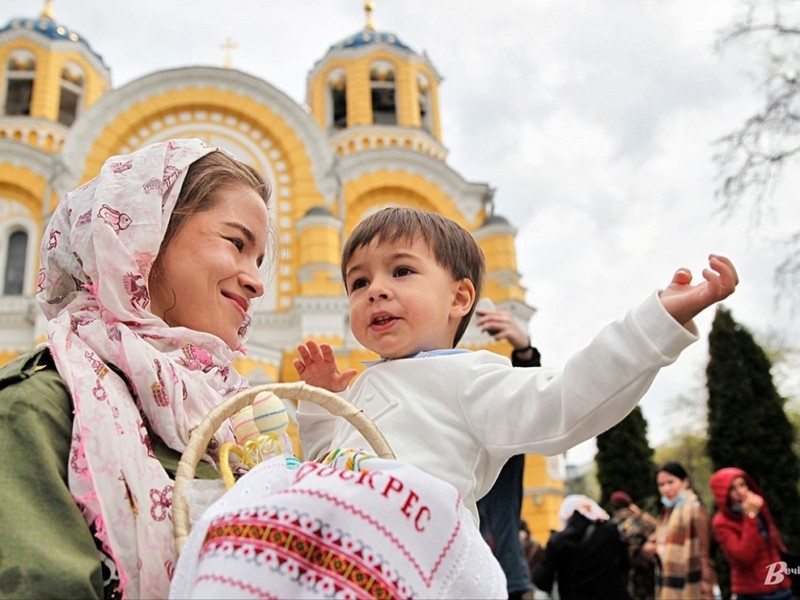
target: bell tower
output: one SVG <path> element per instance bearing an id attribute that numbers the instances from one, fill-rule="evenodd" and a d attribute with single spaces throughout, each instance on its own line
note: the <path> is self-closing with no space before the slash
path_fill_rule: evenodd
<path id="1" fill-rule="evenodd" d="M 373 20 L 374 2 L 364 2 L 365 24 L 362 30 L 331 46 L 323 58 L 317 62 L 308 75 L 307 101 L 314 119 L 331 140 L 334 150 L 342 156 L 373 149 L 402 148 L 424 153 L 441 160 L 446 159 L 446 150 L 442 145 L 439 106 L 439 86 L 441 77 L 426 55 L 417 53 L 399 39 L 395 34 L 378 30 Z"/>
<path id="2" fill-rule="evenodd" d="M 81 35 L 56 20 L 51 0 L 46 0 L 41 14 L 36 18 L 19 18 L 11 20 L 0 32 L 0 137 L 21 142 L 50 153 L 60 150 L 69 129 L 80 114 L 102 96 L 110 88 L 110 72 L 100 55 L 95 52 Z"/>

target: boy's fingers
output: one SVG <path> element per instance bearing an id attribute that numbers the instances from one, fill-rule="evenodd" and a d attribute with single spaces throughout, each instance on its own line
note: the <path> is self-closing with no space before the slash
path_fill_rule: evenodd
<path id="1" fill-rule="evenodd" d="M 712 267 L 723 276 L 728 276 L 732 281 L 734 286 L 739 283 L 739 279 L 737 271 L 731 260 L 724 256 L 712 254 L 709 258 L 709 261 Z"/>
<path id="2" fill-rule="evenodd" d="M 675 273 L 673 277 L 673 283 L 681 285 L 686 285 L 691 283 L 692 277 L 690 270 L 686 268 L 679 268 Z"/>

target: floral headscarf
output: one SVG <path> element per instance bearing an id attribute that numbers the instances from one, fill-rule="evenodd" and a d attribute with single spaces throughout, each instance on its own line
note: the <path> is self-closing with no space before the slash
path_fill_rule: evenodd
<path id="1" fill-rule="evenodd" d="M 175 559 L 170 511 L 173 483 L 152 451 L 152 434 L 179 452 L 185 448 L 191 429 L 223 398 L 246 387 L 246 381 L 230 366 L 236 354 L 217 336 L 180 327 L 172 328 L 149 311 L 148 279 L 189 165 L 217 149 L 195 139 L 156 143 L 132 154 L 108 158 L 97 177 L 63 197 L 43 237 L 37 299 L 48 319 L 47 332 L 50 351 L 72 397 L 75 411 L 68 476 L 70 490 L 106 554 L 114 560 L 125 597 L 166 597 Z M 215 435 L 220 443 L 233 438 L 228 425 Z"/>

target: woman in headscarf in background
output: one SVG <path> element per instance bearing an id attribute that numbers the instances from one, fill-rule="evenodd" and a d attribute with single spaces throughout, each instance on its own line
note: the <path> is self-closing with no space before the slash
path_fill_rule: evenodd
<path id="1" fill-rule="evenodd" d="M 760 486 L 744 471 L 733 466 L 715 471 L 709 482 L 718 510 L 712 521 L 713 531 L 729 564 L 731 577 L 731 589 L 738 599 L 759 600 L 792 600 L 792 580 L 787 576 L 781 576 L 779 565 L 782 560 L 781 553 L 787 550 L 780 533 L 773 519 Z"/>
<path id="2" fill-rule="evenodd" d="M 583 495 L 568 495 L 562 502 L 559 512 L 562 530 L 551 534 L 543 555 L 537 564 L 534 575 L 534 582 L 537 588 L 552 593 L 553 583 L 557 583 L 559 597 L 564 600 L 620 600 L 628 598 L 625 580 L 628 568 L 628 554 L 626 545 L 608 514 L 593 500 Z"/>

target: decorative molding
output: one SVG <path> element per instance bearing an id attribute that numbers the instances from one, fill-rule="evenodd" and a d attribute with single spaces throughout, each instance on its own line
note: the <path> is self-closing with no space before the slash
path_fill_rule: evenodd
<path id="1" fill-rule="evenodd" d="M 474 237 L 478 240 L 497 235 L 503 236 L 505 235 L 512 236 L 516 236 L 517 230 L 513 225 L 500 223 L 488 223 L 490 224 L 483 225 L 473 232 Z"/>
<path id="2" fill-rule="evenodd" d="M 403 149 L 425 154 L 443 162 L 447 159 L 448 150 L 427 131 L 421 128 L 370 125 L 349 127 L 338 131 L 331 136 L 331 146 L 338 155 L 347 156 L 363 152 L 385 149 Z"/>
<path id="3" fill-rule="evenodd" d="M 383 149 L 342 157 L 340 173 L 343 183 L 358 179 L 366 174 L 386 170 L 419 175 L 441 188 L 445 194 L 452 198 L 468 221 L 473 221 L 484 205 L 485 198 L 490 196 L 491 189 L 488 184 L 468 182 L 446 163 L 412 151 L 401 149 Z"/>
<path id="4" fill-rule="evenodd" d="M 41 149 L 27 145 L 23 142 L 0 138 L 0 161 L 4 164 L 8 164 L 27 169 L 49 181 L 54 174 L 54 167 L 60 162 L 53 155 Z M 0 129 L 2 131 L 5 119 L 0 119 Z"/>
<path id="5" fill-rule="evenodd" d="M 51 154 L 58 151 L 63 147 L 69 131 L 64 125 L 40 117 L 10 116 L 0 116 L 0 138 L 26 145 L 31 142 L 31 137 L 35 138 L 35 145 L 44 151 Z M 51 140 L 48 149 L 48 136 Z"/>

